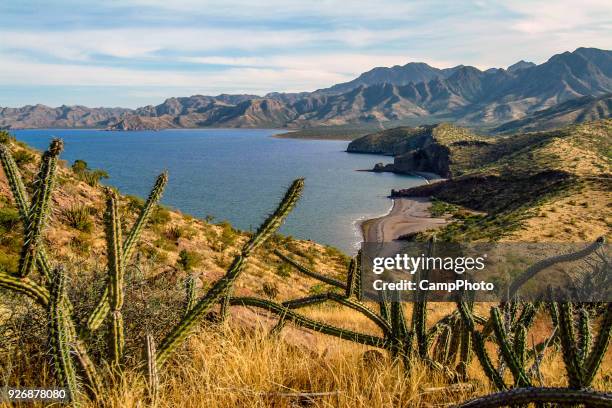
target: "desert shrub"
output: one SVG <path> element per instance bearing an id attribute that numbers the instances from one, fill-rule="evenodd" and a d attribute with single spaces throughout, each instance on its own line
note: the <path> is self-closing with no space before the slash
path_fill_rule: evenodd
<path id="1" fill-rule="evenodd" d="M 279 290 L 277 286 L 273 283 L 264 282 L 262 286 L 262 294 L 270 299 L 274 299 L 278 296 L 279 292 Z"/>
<path id="2" fill-rule="evenodd" d="M 16 163 L 19 167 L 23 167 L 23 166 L 34 162 L 35 160 L 35 156 L 31 153 L 25 150 L 19 150 L 13 153 L 13 157 Z"/>
<path id="3" fill-rule="evenodd" d="M 184 249 L 180 251 L 179 256 L 177 263 L 183 270 L 187 272 L 190 271 L 197 266 L 200 262 L 200 258 L 198 254 Z"/>
<path id="4" fill-rule="evenodd" d="M 166 237 L 169 239 L 173 241 L 178 241 L 180 238 L 185 236 L 185 232 L 184 229 L 177 225 L 171 225 L 166 231 Z"/>
<path id="5" fill-rule="evenodd" d="M 144 205 L 144 201 L 142 198 L 132 195 L 126 195 L 125 198 L 127 202 L 126 206 L 128 210 L 134 213 L 139 213 L 142 209 Z"/>
<path id="6" fill-rule="evenodd" d="M 8 132 L 4 130 L 0 130 L 0 144 L 6 144 L 10 142 L 15 140 L 13 136 Z"/>
<path id="7" fill-rule="evenodd" d="M 281 277 L 286 278 L 291 276 L 291 268 L 287 263 L 283 262 L 284 263 L 279 264 L 275 271 L 276 274 Z"/>
<path id="8" fill-rule="evenodd" d="M 83 205 L 74 205 L 70 207 L 62 210 L 62 215 L 66 223 L 71 227 L 79 231 L 87 233 L 91 232 L 93 228 L 93 223 L 90 215 L 92 210 L 88 207 Z"/>
<path id="9" fill-rule="evenodd" d="M 71 238 L 70 245 L 77 253 L 83 254 L 87 254 L 90 252 L 92 245 L 92 240 L 90 235 L 86 233 L 81 233 Z"/>
<path id="10" fill-rule="evenodd" d="M 237 231 L 236 231 L 228 221 L 224 221 L 219 224 L 222 228 L 221 235 L 219 239 L 222 244 L 226 247 L 231 246 L 235 241 L 238 235 Z"/>
<path id="11" fill-rule="evenodd" d="M 0 210 L 0 231 L 5 232 L 9 232 L 18 226 L 20 222 L 20 218 L 19 213 L 16 209 L 9 207 L 2 207 Z"/>
<path id="12" fill-rule="evenodd" d="M 164 225 L 168 223 L 170 221 L 171 217 L 169 210 L 160 206 L 160 207 L 156 208 L 152 215 L 151 214 L 150 222 L 154 225 Z"/>
<path id="13" fill-rule="evenodd" d="M 86 182 L 90 186 L 98 186 L 101 179 L 107 179 L 110 177 L 106 171 L 99 169 L 90 169 L 86 161 L 80 160 L 75 160 L 72 166 L 72 169 L 79 180 Z"/>

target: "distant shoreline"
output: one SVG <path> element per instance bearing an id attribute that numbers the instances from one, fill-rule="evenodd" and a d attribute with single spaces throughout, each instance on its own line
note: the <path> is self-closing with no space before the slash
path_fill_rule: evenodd
<path id="1" fill-rule="evenodd" d="M 380 217 L 362 221 L 360 225 L 362 232 L 363 242 L 390 242 L 403 235 L 409 234 L 442 227 L 448 223 L 448 219 L 431 217 L 429 210 L 431 203 L 431 199 L 424 197 L 412 197 L 410 198 L 397 198 L 393 199 L 393 205 L 389 213 Z"/>

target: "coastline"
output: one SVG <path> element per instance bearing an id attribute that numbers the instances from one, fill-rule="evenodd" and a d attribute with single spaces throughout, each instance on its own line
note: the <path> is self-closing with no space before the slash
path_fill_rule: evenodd
<path id="1" fill-rule="evenodd" d="M 431 205 L 431 200 L 426 197 L 393 198 L 393 205 L 390 211 L 383 216 L 362 221 L 360 224 L 363 242 L 390 242 L 403 235 L 441 227 L 447 224 L 448 220 L 444 218 L 435 218 L 430 216 L 429 209 Z"/>

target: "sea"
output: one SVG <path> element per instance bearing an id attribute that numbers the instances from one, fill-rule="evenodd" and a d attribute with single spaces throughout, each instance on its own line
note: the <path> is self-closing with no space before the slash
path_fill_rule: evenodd
<path id="1" fill-rule="evenodd" d="M 346 153 L 348 141 L 291 139 L 272 137 L 284 130 L 258 129 L 217 129 L 138 131 L 123 132 L 117 131 L 62 129 L 12 130 L 16 138 L 42 151 L 53 137 L 64 139 L 65 149 L 61 158 L 71 163 L 78 159 L 86 161 L 90 168 L 104 169 L 111 177 L 103 183 L 117 187 L 123 193 L 146 197 L 158 174 L 164 170 L 169 171 L 169 183 L 161 203 L 199 218 L 214 217 L 213 222 L 228 221 L 237 228 L 244 230 L 254 230 L 273 210 L 292 180 L 299 177 L 305 177 L 305 190 L 302 198 L 281 229 L 281 233 L 301 239 L 307 239 L 334 246 L 348 254 L 354 254 L 362 239 L 359 224 L 362 220 L 382 215 L 388 212 L 393 203 L 388 197 L 391 190 L 416 186 L 425 182 L 422 178 L 403 175 L 358 171 L 371 168 L 378 162 L 389 163 L 393 158 L 377 155 Z"/>

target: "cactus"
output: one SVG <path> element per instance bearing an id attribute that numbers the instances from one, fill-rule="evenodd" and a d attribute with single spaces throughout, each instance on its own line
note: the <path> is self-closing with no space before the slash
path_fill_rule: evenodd
<path id="1" fill-rule="evenodd" d="M 154 186 L 150 193 L 146 202 L 142 209 L 136 222 L 129 233 L 127 238 L 123 244 L 123 251 L 120 257 L 124 266 L 130 261 L 135 247 L 140 238 L 145 225 L 146 225 L 155 207 L 160 200 L 168 180 L 168 176 L 166 172 L 162 172 L 157 178 Z M 89 332 L 93 332 L 99 328 L 110 311 L 109 296 L 109 288 L 106 287 L 100 298 L 89 317 L 85 326 L 82 331 L 82 336 L 87 336 Z"/>
<path id="2" fill-rule="evenodd" d="M 516 388 L 509 391 L 501 392 L 473 399 L 457 406 L 457 408 L 496 408 L 502 406 L 526 406 L 533 403 L 537 406 L 544 404 L 558 404 L 564 406 L 574 406 L 577 402 L 586 406 L 596 408 L 606 408 L 612 406 L 612 394 L 587 390 L 573 390 L 565 388 L 527 387 L 525 388 Z"/>
<path id="3" fill-rule="evenodd" d="M 108 256 L 108 281 L 109 303 L 112 319 L 111 329 L 109 333 L 109 344 L 111 352 L 111 357 L 115 366 L 119 367 L 124 345 L 123 322 L 121 311 L 124 295 L 124 269 L 122 249 L 122 243 L 121 220 L 118 213 L 117 198 L 115 193 L 111 190 L 107 188 L 107 208 L 105 216 L 106 237 Z"/>
<path id="4" fill-rule="evenodd" d="M 24 294 L 36 302 L 43 307 L 47 307 L 49 303 L 49 292 L 45 287 L 41 286 L 34 281 L 28 278 L 19 278 L 0 271 L 0 287 Z"/>
<path id="5" fill-rule="evenodd" d="M 161 342 L 156 359 L 158 365 L 162 366 L 168 358 L 185 339 L 196 324 L 222 296 L 229 296 L 228 290 L 241 273 L 251 252 L 260 245 L 276 231 L 297 202 L 303 189 L 304 183 L 303 179 L 297 179 L 290 187 L 276 210 L 264 223 L 242 249 L 242 253 L 237 255 L 224 276 L 214 284 L 210 290 L 202 297 Z"/>
<path id="6" fill-rule="evenodd" d="M 192 273 L 185 281 L 185 288 L 186 294 L 184 312 L 185 315 L 192 309 L 195 301 L 195 279 Z"/>
<path id="7" fill-rule="evenodd" d="M 159 391 L 159 379 L 156 361 L 156 354 L 155 343 L 152 335 L 147 334 L 145 340 L 145 347 L 146 365 L 147 369 L 146 373 L 147 383 L 147 387 L 149 394 L 149 400 L 152 405 L 155 405 L 158 397 Z"/>
<path id="8" fill-rule="evenodd" d="M 347 289 L 346 285 L 342 282 L 338 280 L 321 274 L 313 271 L 294 260 L 290 258 L 285 255 L 277 249 L 273 252 L 280 258 L 297 269 L 297 270 L 305 275 L 318 280 L 322 282 L 336 287 L 346 291 Z"/>
<path id="9" fill-rule="evenodd" d="M 54 271 L 51 283 L 48 312 L 49 332 L 49 340 L 55 376 L 59 385 L 67 388 L 70 395 L 71 400 L 75 401 L 77 396 L 77 382 L 75 368 L 72 360 L 70 347 L 71 337 L 66 322 L 67 318 L 66 311 L 63 306 L 63 302 L 65 281 L 64 272 L 60 267 Z"/>
<path id="10" fill-rule="evenodd" d="M 25 237 L 20 259 L 18 273 L 18 277 L 25 277 L 31 272 L 35 265 L 42 236 L 42 230 L 46 222 L 49 211 L 52 190 L 55 178 L 55 174 L 57 169 L 57 158 L 63 147 L 63 143 L 58 139 L 54 139 L 51 143 L 50 148 L 43 154 L 39 172 L 34 182 L 34 194 L 27 218 L 28 222 L 25 226 Z"/>

